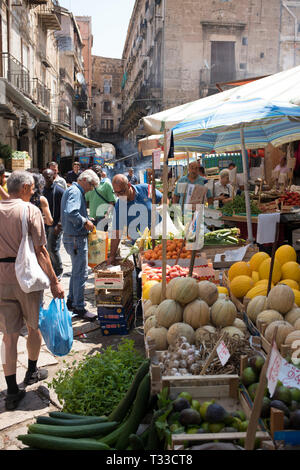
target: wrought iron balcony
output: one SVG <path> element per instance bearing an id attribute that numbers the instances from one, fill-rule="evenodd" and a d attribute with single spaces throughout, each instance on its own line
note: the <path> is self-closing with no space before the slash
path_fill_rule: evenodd
<path id="1" fill-rule="evenodd" d="M 19 61 L 13 56 L 9 53 L 5 52 L 1 54 L 1 64 L 0 71 L 2 77 L 7 79 L 9 83 L 10 83 L 25 94 L 25 95 L 30 96 L 31 89 L 30 84 L 30 74 L 28 69 Z"/>
<path id="2" fill-rule="evenodd" d="M 32 92 L 33 98 L 37 104 L 50 111 L 51 92 L 49 88 L 44 85 L 38 78 L 34 78 L 33 81 L 33 87 Z"/>

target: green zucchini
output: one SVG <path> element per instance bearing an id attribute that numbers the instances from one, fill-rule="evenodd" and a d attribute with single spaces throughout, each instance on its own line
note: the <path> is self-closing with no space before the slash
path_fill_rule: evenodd
<path id="1" fill-rule="evenodd" d="M 112 431 L 118 426 L 118 422 L 109 422 L 103 423 L 84 425 L 70 426 L 59 426 L 40 424 L 32 424 L 28 426 L 29 433 L 36 434 L 43 434 L 53 436 L 61 437 L 80 438 L 84 438 L 102 435 L 106 435 Z"/>
<path id="2" fill-rule="evenodd" d="M 129 437 L 131 434 L 135 434 L 147 411 L 148 407 L 148 402 L 150 394 L 150 376 L 148 372 L 144 377 L 142 381 L 139 386 L 133 406 L 130 414 L 123 431 L 120 436 L 115 446 L 117 450 L 125 450 L 129 443 Z"/>
<path id="3" fill-rule="evenodd" d="M 108 418 L 105 416 L 95 416 L 79 415 L 68 413 L 60 411 L 53 411 L 49 413 L 49 416 L 53 418 L 64 419 L 77 419 L 96 418 L 100 418 L 104 421 L 108 421 Z"/>
<path id="4" fill-rule="evenodd" d="M 42 424 L 60 426 L 73 426 L 77 425 L 98 424 L 103 423 L 107 421 L 100 417 L 99 418 L 95 417 L 87 417 L 86 419 L 82 418 L 76 419 L 62 419 L 54 418 L 46 416 L 38 416 L 35 423 Z"/>
<path id="5" fill-rule="evenodd" d="M 144 445 L 142 440 L 141 437 L 135 434 L 131 434 L 129 437 L 129 443 L 132 450 L 144 450 Z"/>
<path id="6" fill-rule="evenodd" d="M 22 443 L 35 449 L 52 450 L 74 450 L 72 451 L 81 450 L 111 450 L 109 446 L 95 440 L 83 439 L 77 439 L 58 437 L 40 434 L 29 434 L 25 435 L 19 435 L 18 438 Z"/>
<path id="7" fill-rule="evenodd" d="M 127 422 L 125 420 L 125 422 L 119 425 L 115 430 L 103 437 L 99 438 L 100 442 L 101 442 L 110 446 L 111 446 L 116 443 L 120 436 L 123 432 L 126 426 Z"/>
<path id="8" fill-rule="evenodd" d="M 145 376 L 149 371 L 150 364 L 150 360 L 148 359 L 142 363 L 137 372 L 129 389 L 124 397 L 111 413 L 108 417 L 109 421 L 117 421 L 121 423 L 127 415 L 132 404 L 136 396 L 137 391 L 139 386 L 141 382 Z"/>

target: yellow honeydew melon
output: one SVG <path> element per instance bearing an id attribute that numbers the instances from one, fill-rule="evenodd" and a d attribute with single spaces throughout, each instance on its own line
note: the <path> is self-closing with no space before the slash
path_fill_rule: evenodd
<path id="1" fill-rule="evenodd" d="M 223 286 L 219 286 L 217 287 L 219 294 L 222 294 L 229 295 L 229 292 L 227 288 Z"/>
<path id="2" fill-rule="evenodd" d="M 152 281 L 147 281 L 143 287 L 143 293 L 142 297 L 145 301 L 150 299 L 150 291 L 151 287 L 159 283 L 158 281 L 154 281 L 150 280 Z"/>
<path id="3" fill-rule="evenodd" d="M 267 279 L 261 279 L 263 280 L 259 280 L 255 285 L 256 286 L 261 286 L 268 287 L 269 280 Z M 272 281 L 271 283 L 271 288 L 275 287 L 274 286 L 274 284 Z"/>
<path id="4" fill-rule="evenodd" d="M 188 343 L 192 345 L 195 341 L 195 332 L 193 328 L 189 325 L 185 323 L 176 323 L 171 326 L 167 332 L 167 340 L 169 345 L 175 345 L 176 341 L 181 337 L 185 337 L 186 338 Z"/>
<path id="5" fill-rule="evenodd" d="M 277 311 L 283 315 L 287 314 L 293 307 L 295 300 L 295 296 L 293 290 L 289 286 L 282 284 L 283 285 L 278 284 L 278 285 L 271 289 L 267 299 L 267 309 L 272 309 Z"/>
<path id="6" fill-rule="evenodd" d="M 255 285 L 260 279 L 258 271 L 253 271 L 252 274 L 252 279 Z"/>
<path id="7" fill-rule="evenodd" d="M 296 322 L 299 318 L 300 320 L 300 308 L 296 307 L 293 307 L 285 316 L 285 321 L 288 321 L 290 324 L 295 325 Z"/>
<path id="8" fill-rule="evenodd" d="M 231 282 L 235 277 L 239 276 L 244 275 L 251 277 L 251 270 L 249 266 L 246 262 L 240 261 L 235 263 L 229 268 L 228 273 L 228 277 Z"/>
<path id="9" fill-rule="evenodd" d="M 264 311 L 266 306 L 267 297 L 265 296 L 259 296 L 261 295 L 254 297 L 249 303 L 247 307 L 247 314 L 250 320 L 254 323 L 256 323 L 256 321 L 258 314 Z"/>
<path id="10" fill-rule="evenodd" d="M 231 292 L 235 297 L 239 298 L 243 298 L 247 293 L 250 290 L 254 287 L 254 282 L 251 277 L 243 275 L 234 278 L 230 283 L 230 288 Z"/>
<path id="11" fill-rule="evenodd" d="M 269 279 L 271 262 L 271 258 L 267 258 L 269 259 L 264 260 L 259 267 L 259 275 L 261 279 Z M 272 276 L 272 281 L 276 284 L 279 282 L 282 276 L 281 266 L 279 262 L 275 258 Z"/>
<path id="12" fill-rule="evenodd" d="M 237 316 L 237 311 L 236 307 L 233 302 L 228 299 L 218 299 L 211 308 L 211 321 L 214 327 L 221 327 L 232 326 Z"/>
<path id="13" fill-rule="evenodd" d="M 183 309 L 179 303 L 174 300 L 166 299 L 159 305 L 156 312 L 156 316 L 158 321 L 159 326 L 165 327 L 167 329 L 175 323 L 182 322 L 183 318 Z"/>
<path id="14" fill-rule="evenodd" d="M 196 299 L 196 300 L 187 305 L 184 310 L 183 315 L 183 321 L 193 327 L 194 331 L 195 330 L 209 323 L 210 319 L 210 311 L 209 307 L 205 301 L 200 299 Z"/>
<path id="15" fill-rule="evenodd" d="M 259 326 L 259 323 L 263 323 L 270 324 L 273 322 L 277 321 L 281 321 L 285 319 L 284 318 L 278 311 L 272 310 L 265 310 L 257 315 L 256 322 L 256 326 Z"/>
<path id="16" fill-rule="evenodd" d="M 295 297 L 295 303 L 299 308 L 300 306 L 300 291 L 293 289 L 293 290 Z"/>
<path id="17" fill-rule="evenodd" d="M 247 299 L 252 299 L 258 296 L 267 296 L 267 291 L 268 289 L 266 285 L 256 285 L 258 286 L 254 286 L 251 290 L 250 289 L 247 293 L 245 297 Z"/>
<path id="18" fill-rule="evenodd" d="M 162 327 L 153 327 L 148 331 L 146 336 L 151 338 L 155 343 L 155 346 L 157 351 L 163 351 L 168 349 L 168 345 L 167 336 L 168 331 L 166 328 Z"/>
<path id="19" fill-rule="evenodd" d="M 225 332 L 229 334 L 232 338 L 244 339 L 245 337 L 245 336 L 244 332 L 240 329 L 234 326 L 227 326 L 229 327 L 224 327 L 221 331 L 222 333 Z"/>
<path id="20" fill-rule="evenodd" d="M 266 329 L 264 335 L 268 342 L 271 343 L 272 341 L 275 330 L 277 327 L 277 331 L 275 339 L 276 344 L 279 349 L 281 345 L 285 343 L 286 337 L 295 330 L 294 327 L 287 322 L 285 321 L 276 321 L 269 324 Z"/>
<path id="21" fill-rule="evenodd" d="M 288 245 L 282 245 L 276 250 L 275 257 L 280 263 L 282 265 L 283 265 L 287 262 L 291 261 L 296 262 L 297 260 L 297 255 L 296 251 L 292 246 Z"/>
<path id="22" fill-rule="evenodd" d="M 281 280 L 279 284 L 283 284 L 287 285 L 291 288 L 297 290 L 299 290 L 299 285 L 295 280 L 289 279 L 284 279 L 286 280 Z"/>
<path id="23" fill-rule="evenodd" d="M 291 261 L 287 262 L 281 266 L 282 275 L 282 279 L 291 279 L 295 281 L 299 284 L 300 280 L 300 267 L 298 263 L 294 261 Z"/>
<path id="24" fill-rule="evenodd" d="M 199 298 L 205 302 L 209 307 L 213 305 L 218 298 L 218 294 L 219 294 L 217 286 L 213 283 L 209 281 L 202 281 L 198 283 L 199 294 Z"/>
<path id="25" fill-rule="evenodd" d="M 249 263 L 251 270 L 255 272 L 258 272 L 259 267 L 264 260 L 270 258 L 270 257 L 267 253 L 263 252 L 258 252 L 253 255 L 250 260 Z"/>

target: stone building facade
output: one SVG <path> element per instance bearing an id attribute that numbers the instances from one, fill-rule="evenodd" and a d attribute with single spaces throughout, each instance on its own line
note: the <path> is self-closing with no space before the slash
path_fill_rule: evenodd
<path id="1" fill-rule="evenodd" d="M 123 113 L 120 128 L 123 135 L 135 142 L 145 135 L 138 124 L 141 117 L 218 92 L 217 84 L 249 78 L 260 77 L 293 67 L 300 63 L 300 1 L 266 0 L 208 0 L 204 3 L 197 0 L 136 0 L 129 26 L 123 53 L 124 70 L 123 89 Z"/>
<path id="2" fill-rule="evenodd" d="M 83 58 L 84 70 L 84 74 L 88 92 L 88 97 L 91 104 L 92 92 L 92 49 L 93 45 L 92 24 L 92 18 L 88 16 L 76 16 L 75 19 L 78 25 L 81 35 L 83 46 L 82 54 Z"/>
<path id="3" fill-rule="evenodd" d="M 123 73 L 123 64 L 122 60 L 97 56 L 92 56 L 92 119 L 90 134 L 91 138 L 104 143 L 112 143 L 116 148 L 117 153 L 121 153 L 120 145 L 121 141 L 119 133 L 119 127 L 122 114 L 122 97 L 121 88 Z"/>

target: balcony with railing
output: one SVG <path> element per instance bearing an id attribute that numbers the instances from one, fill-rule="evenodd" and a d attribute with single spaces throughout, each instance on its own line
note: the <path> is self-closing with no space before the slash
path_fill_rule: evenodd
<path id="1" fill-rule="evenodd" d="M 38 78 L 35 78 L 31 81 L 33 82 L 32 95 L 34 101 L 40 106 L 50 111 L 51 101 L 51 93 L 50 89 L 43 84 Z"/>
<path id="2" fill-rule="evenodd" d="M 43 26 L 48 30 L 61 30 L 60 14 L 59 5 L 56 5 L 56 3 L 49 2 L 46 4 L 40 4 L 37 8 L 37 12 L 39 16 L 39 18 Z"/>
<path id="3" fill-rule="evenodd" d="M 13 56 L 9 53 L 5 52 L 1 54 L 0 75 L 4 78 L 6 78 L 8 82 L 19 90 L 26 95 L 30 96 L 31 91 L 30 76 L 29 70 L 19 61 Z"/>

